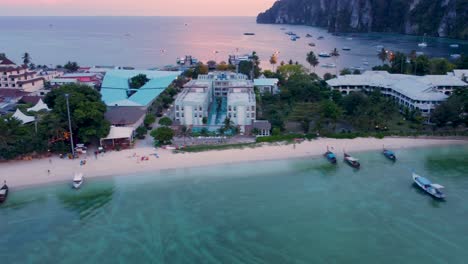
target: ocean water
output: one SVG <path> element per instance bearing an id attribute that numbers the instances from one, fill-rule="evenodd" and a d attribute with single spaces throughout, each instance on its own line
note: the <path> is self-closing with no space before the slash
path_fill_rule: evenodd
<path id="1" fill-rule="evenodd" d="M 327 72 L 335 73 L 339 69 L 346 67 L 360 67 L 368 69 L 381 63 L 377 57 L 378 45 L 382 45 L 391 50 L 407 52 L 416 50 L 432 56 L 448 57 L 454 53 L 468 53 L 468 41 L 432 38 L 427 39 L 429 46 L 423 49 L 417 47 L 417 43 L 422 41 L 422 37 L 375 33 L 365 34 L 349 34 L 341 36 L 333 36 L 321 28 L 303 26 L 255 24 L 255 17 L 0 17 L 0 52 L 5 52 L 15 61 L 20 62 L 23 52 L 29 52 L 36 64 L 56 65 L 65 63 L 69 60 L 76 61 L 81 65 L 102 65 L 133 66 L 139 68 L 149 68 L 175 64 L 177 56 L 192 55 L 205 62 L 209 60 L 227 61 L 229 54 L 243 54 L 257 51 L 262 61 L 262 68 L 270 69 L 269 58 L 274 52 L 279 52 L 279 62 L 291 59 L 307 65 L 305 61 L 306 53 L 312 50 L 316 52 L 329 52 L 334 48 L 340 49 L 341 57 L 335 58 L 320 58 L 321 65 L 328 63 L 335 63 L 338 69 L 328 69 L 318 66 L 315 71 L 320 74 Z M 291 41 L 284 32 L 293 31 L 302 37 L 295 42 Z M 461 44 L 459 49 L 453 49 L 448 46 L 453 43 Z M 243 32 L 255 32 L 256 36 L 244 36 Z M 317 46 L 312 48 L 307 45 L 313 41 Z M 312 34 L 314 38 L 305 38 L 306 33 Z M 350 47 L 351 51 L 341 50 L 345 46 Z M 317 36 L 324 36 L 325 40 L 317 40 Z M 368 61 L 369 65 L 363 65 L 364 61 Z"/>
<path id="2" fill-rule="evenodd" d="M 409 263 L 466 263 L 468 238 L 468 146 L 459 146 L 401 150 L 396 152 L 399 159 L 395 164 L 387 160 L 378 152 L 353 153 L 362 161 L 362 170 L 356 171 L 341 162 L 336 167 L 321 158 L 310 158 L 225 165 L 212 167 L 170 170 L 142 175 L 129 175 L 87 180 L 80 191 L 73 190 L 65 183 L 13 191 L 5 204 L 0 207 L 0 256 L 3 263 L 205 263 Z M 411 169 L 445 186 L 448 197 L 445 202 L 435 200 L 411 184 Z"/>

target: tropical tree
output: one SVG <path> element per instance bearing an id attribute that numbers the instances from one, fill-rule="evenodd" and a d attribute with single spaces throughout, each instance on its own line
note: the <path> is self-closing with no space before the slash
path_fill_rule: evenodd
<path id="1" fill-rule="evenodd" d="M 234 126 L 234 124 L 232 120 L 228 117 L 226 118 L 225 119 L 223 123 L 224 123 L 224 127 L 223 125 L 225 131 L 231 130 Z"/>
<path id="2" fill-rule="evenodd" d="M 385 50 L 385 48 L 382 48 L 380 52 L 377 55 L 378 57 L 382 62 L 383 65 L 387 59 L 388 61 L 388 52 L 389 51 Z"/>
<path id="3" fill-rule="evenodd" d="M 181 127 L 180 131 L 182 138 L 183 136 L 184 142 L 184 146 L 186 142 L 186 138 L 189 134 L 190 136 L 190 131 L 188 127 L 184 125 L 182 126 Z"/>
<path id="4" fill-rule="evenodd" d="M 29 65 L 32 61 L 32 59 L 29 53 L 27 52 L 25 52 L 22 57 L 23 61 L 24 66 L 25 65 Z"/>
<path id="5" fill-rule="evenodd" d="M 155 145 L 160 145 L 171 144 L 172 140 L 174 136 L 174 132 L 171 128 L 163 126 L 151 131 L 150 134 L 154 139 L 155 141 Z"/>
<path id="6" fill-rule="evenodd" d="M 269 61 L 272 66 L 272 70 L 274 71 L 274 68 L 277 63 L 277 54 L 275 53 L 270 57 L 270 61 Z"/>
<path id="7" fill-rule="evenodd" d="M 77 62 L 73 62 L 69 61 L 62 67 L 64 68 L 70 72 L 76 72 L 79 68 L 79 66 Z"/>
<path id="8" fill-rule="evenodd" d="M 154 115 L 150 113 L 146 115 L 144 121 L 144 125 L 145 127 L 149 127 L 154 123 L 156 119 Z"/>
<path id="9" fill-rule="evenodd" d="M 139 74 L 129 79 L 129 84 L 130 88 L 134 89 L 138 89 L 145 85 L 149 80 L 145 74 Z"/>
<path id="10" fill-rule="evenodd" d="M 344 68 L 340 71 L 340 75 L 348 75 L 352 74 L 351 70 L 348 68 Z"/>
<path id="11" fill-rule="evenodd" d="M 340 56 L 339 51 L 338 52 L 337 48 L 335 48 L 331 51 L 330 55 L 334 57 Z"/>
<path id="12" fill-rule="evenodd" d="M 314 67 L 314 71 L 315 73 L 315 68 L 319 63 L 319 61 L 317 57 L 314 53 L 313 51 L 310 51 L 307 55 L 306 59 L 308 63 L 309 63 L 311 67 Z"/>
<path id="13" fill-rule="evenodd" d="M 173 122 L 172 121 L 169 117 L 163 117 L 159 120 L 158 124 L 159 122 L 159 126 L 160 125 L 168 127 L 171 126 Z"/>

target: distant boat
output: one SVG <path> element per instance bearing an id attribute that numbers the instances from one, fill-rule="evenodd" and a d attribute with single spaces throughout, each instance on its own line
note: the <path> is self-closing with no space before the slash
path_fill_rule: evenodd
<path id="1" fill-rule="evenodd" d="M 332 63 L 324 63 L 326 64 L 322 64 L 321 67 L 326 68 L 336 68 L 336 65 Z"/>
<path id="2" fill-rule="evenodd" d="M 352 167 L 355 168 L 359 169 L 360 167 L 360 165 L 359 160 L 353 157 L 346 153 L 344 153 L 344 161 Z"/>
<path id="3" fill-rule="evenodd" d="M 337 163 L 336 155 L 332 152 L 329 149 L 327 145 L 327 150 L 324 154 L 324 156 L 330 163 L 335 164 Z"/>
<path id="4" fill-rule="evenodd" d="M 425 39 L 426 39 L 426 34 L 424 34 L 423 41 L 420 43 L 418 43 L 418 47 L 424 48 L 428 46 L 428 45 Z"/>
<path id="5" fill-rule="evenodd" d="M 358 66 L 355 66 L 351 68 L 354 70 L 362 71 L 366 70 L 362 67 Z"/>
<path id="6" fill-rule="evenodd" d="M 363 65 L 369 65 L 369 62 L 367 61 L 363 61 Z"/>
<path id="7" fill-rule="evenodd" d="M 256 34 L 251 32 L 247 32 L 245 33 L 244 34 L 244 35 L 251 36 L 255 35 Z"/>
<path id="8" fill-rule="evenodd" d="M 320 40 L 325 38 L 323 36 L 319 36 L 317 39 Z"/>
<path id="9" fill-rule="evenodd" d="M 443 199 L 445 198 L 445 194 L 440 190 L 444 188 L 442 185 L 436 184 L 431 183 L 427 178 L 420 176 L 413 172 L 412 174 L 413 180 L 418 186 L 426 192 L 434 197 L 439 199 Z"/>
<path id="10" fill-rule="evenodd" d="M 292 41 L 295 41 L 299 38 L 297 36 L 293 35 L 291 35 L 290 38 Z"/>
<path id="11" fill-rule="evenodd" d="M 73 183 L 72 184 L 74 189 L 79 189 L 83 183 L 84 180 L 83 173 L 75 173 L 73 180 Z"/>
<path id="12" fill-rule="evenodd" d="M 457 59 L 461 57 L 461 55 L 459 54 L 451 54 L 450 57 L 454 59 Z"/>
<path id="13" fill-rule="evenodd" d="M 325 52 L 320 52 L 318 56 L 321 57 L 331 57 L 331 55 L 329 53 Z"/>
<path id="14" fill-rule="evenodd" d="M 284 33 L 291 36 L 292 35 L 296 35 L 294 32 L 290 31 Z"/>
<path id="15" fill-rule="evenodd" d="M 308 38 L 311 38 L 313 36 L 310 34 L 306 34 L 307 39 Z"/>
<path id="16" fill-rule="evenodd" d="M 349 47 L 343 47 L 342 50 L 346 51 L 350 51 L 352 49 Z"/>
<path id="17" fill-rule="evenodd" d="M 7 198 L 9 189 L 6 183 L 6 181 L 4 181 L 4 183 L 2 187 L 0 189 L 0 204 L 4 202 L 6 199 Z"/>
<path id="18" fill-rule="evenodd" d="M 352 37 L 348 37 L 348 38 L 345 39 L 347 40 L 353 40 L 353 38 Z"/>
<path id="19" fill-rule="evenodd" d="M 396 161 L 396 156 L 393 151 L 389 150 L 385 148 L 384 147 L 382 152 L 384 156 L 393 161 Z"/>
<path id="20" fill-rule="evenodd" d="M 316 44 L 312 42 L 308 44 L 309 46 L 314 47 L 316 46 Z"/>
<path id="21" fill-rule="evenodd" d="M 450 48 L 459 48 L 459 44 L 450 44 Z"/>

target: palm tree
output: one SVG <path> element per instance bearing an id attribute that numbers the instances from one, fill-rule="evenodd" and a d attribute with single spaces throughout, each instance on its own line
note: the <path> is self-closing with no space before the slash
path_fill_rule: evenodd
<path id="1" fill-rule="evenodd" d="M 414 73 L 415 75 L 416 69 L 416 64 L 417 54 L 415 50 L 412 50 L 408 56 L 412 65 L 413 65 Z"/>
<path id="2" fill-rule="evenodd" d="M 272 65 L 273 73 L 274 71 L 274 67 L 276 63 L 277 65 L 277 56 L 275 52 L 271 57 L 270 60 L 270 64 Z"/>
<path id="3" fill-rule="evenodd" d="M 389 51 L 385 50 L 385 48 L 382 48 L 380 52 L 377 55 L 378 57 L 382 62 L 383 65 L 388 58 L 388 52 Z"/>
<path id="4" fill-rule="evenodd" d="M 190 132 L 187 126 L 183 125 L 181 128 L 181 134 L 184 140 L 184 146 L 186 143 L 186 138 L 188 134 L 189 136 L 189 132 Z"/>
<path id="5" fill-rule="evenodd" d="M 226 131 L 232 129 L 234 125 L 234 124 L 229 117 L 226 117 L 224 121 L 224 128 Z"/>
<path id="6" fill-rule="evenodd" d="M 335 67 L 337 62 L 337 57 L 341 55 L 339 53 L 337 49 L 338 48 L 334 48 L 330 54 L 334 59 Z M 334 68 L 336 69 L 336 75 L 338 75 L 338 67 Z"/>
<path id="7" fill-rule="evenodd" d="M 24 66 L 25 65 L 29 65 L 31 62 L 31 57 L 29 53 L 27 52 L 26 51 L 22 57 Z"/>
<path id="8" fill-rule="evenodd" d="M 318 59 L 314 53 L 313 51 L 310 51 L 307 55 L 306 59 L 308 63 L 309 63 L 311 67 L 314 67 L 314 73 L 315 71 L 315 67 L 319 64 L 319 60 Z"/>

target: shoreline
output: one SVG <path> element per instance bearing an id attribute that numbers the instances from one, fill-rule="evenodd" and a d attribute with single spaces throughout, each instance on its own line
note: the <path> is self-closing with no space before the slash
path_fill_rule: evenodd
<path id="1" fill-rule="evenodd" d="M 79 163 L 83 156 L 78 160 L 67 160 L 56 157 L 29 161 L 12 161 L 0 164 L 0 181 L 6 180 L 11 189 L 24 189 L 56 183 L 65 183 L 71 181 L 74 172 L 79 171 L 84 173 L 85 178 L 110 177 L 149 172 L 159 172 L 170 169 L 179 169 L 212 166 L 227 164 L 235 164 L 247 162 L 268 161 L 311 157 L 316 158 L 322 155 L 325 151 L 327 146 L 333 147 L 339 159 L 345 149 L 348 153 L 353 153 L 377 150 L 381 150 L 383 145 L 393 150 L 404 149 L 468 144 L 468 139 L 435 139 L 390 137 L 382 139 L 369 138 L 341 139 L 321 138 L 296 144 L 269 144 L 252 148 L 248 147 L 240 149 L 216 150 L 192 153 L 174 153 L 170 150 L 156 149 L 149 147 L 137 148 L 114 152 L 99 155 L 96 160 L 93 154 L 88 154 L 86 165 L 80 167 Z M 148 160 L 141 161 L 142 156 L 148 157 Z M 159 158 L 154 157 L 153 153 L 158 153 Z"/>

